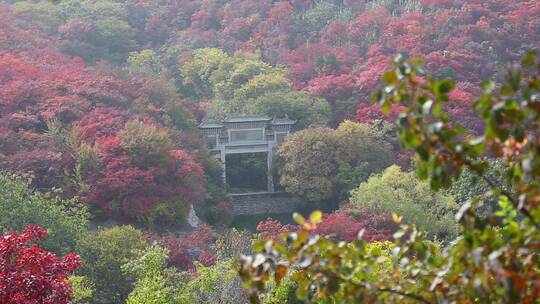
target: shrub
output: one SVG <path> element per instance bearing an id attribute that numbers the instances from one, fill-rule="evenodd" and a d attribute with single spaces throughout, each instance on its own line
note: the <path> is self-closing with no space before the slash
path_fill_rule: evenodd
<path id="1" fill-rule="evenodd" d="M 180 236 L 172 234 L 161 236 L 154 234 L 148 234 L 147 237 L 149 240 L 156 241 L 162 246 L 168 250 L 169 254 L 168 262 L 170 266 L 173 266 L 183 270 L 194 270 L 195 266 L 194 262 L 197 261 L 206 266 L 212 265 L 215 261 L 215 259 L 211 253 L 210 246 L 214 239 L 214 232 L 211 227 L 202 224 L 189 234 Z"/>
<path id="2" fill-rule="evenodd" d="M 233 229 L 228 229 L 223 232 L 216 241 L 216 257 L 218 261 L 239 258 L 241 254 L 245 255 L 253 253 L 251 248 L 252 244 L 252 238 L 251 234 L 245 231 L 232 228 Z"/>
<path id="3" fill-rule="evenodd" d="M 83 261 L 80 272 L 90 280 L 95 287 L 95 292 L 92 299 L 94 303 L 123 303 L 132 289 L 132 285 L 129 279 L 121 270 L 121 266 L 131 260 L 137 257 L 139 251 L 147 247 L 147 243 L 142 232 L 130 226 L 118 226 L 113 228 L 104 229 L 88 234 L 81 238 L 77 245 L 77 250 L 80 254 Z"/>
<path id="4" fill-rule="evenodd" d="M 287 232 L 296 231 L 296 226 L 290 225 L 285 225 L 281 224 L 278 220 L 273 220 L 269 218 L 266 220 L 261 222 L 257 225 L 256 229 L 259 234 L 259 238 L 266 240 L 275 240 L 279 239 L 280 235 Z"/>
<path id="5" fill-rule="evenodd" d="M 457 210 L 457 205 L 451 196 L 446 195 L 432 191 L 428 183 L 418 180 L 413 173 L 404 172 L 397 166 L 391 166 L 381 174 L 375 175 L 369 178 L 367 182 L 361 184 L 358 188 L 351 192 L 351 207 L 362 209 L 380 209 L 389 212 L 394 212 L 403 217 L 403 221 L 410 224 L 415 224 L 419 229 L 428 231 L 431 236 L 437 236 L 443 239 L 449 239 L 455 236 L 457 232 L 457 224 L 452 216 Z"/>
<path id="6" fill-rule="evenodd" d="M 76 200 L 62 200 L 58 198 L 54 198 L 36 191 L 31 188 L 28 182 L 15 175 L 0 172 L 0 230 L 10 231 L 17 230 L 22 230 L 26 225 L 37 224 L 47 231 L 49 237 L 43 241 L 42 245 L 44 249 L 52 251 L 58 254 L 65 254 L 75 249 L 76 240 L 86 232 L 89 215 L 85 207 L 76 204 Z"/>
<path id="7" fill-rule="evenodd" d="M 134 276 L 136 280 L 133 291 L 129 295 L 126 302 L 128 304 L 150 303 L 155 304 L 165 304 L 174 303 L 174 290 L 166 277 L 164 269 L 168 258 L 166 250 L 158 246 L 151 246 L 140 253 L 140 256 L 122 266 L 124 273 L 130 276 Z"/>
<path id="8" fill-rule="evenodd" d="M 232 304 L 243 303 L 247 302 L 247 298 L 245 292 L 242 287 L 240 279 L 237 274 L 234 261 L 232 260 L 226 260 L 209 267 L 199 265 L 196 269 L 198 276 L 192 279 L 178 295 L 179 303 L 186 304 L 202 304 L 211 303 Z"/>
<path id="9" fill-rule="evenodd" d="M 386 211 L 370 209 L 365 209 L 358 213 L 358 210 L 352 211 L 346 207 L 333 213 L 323 215 L 321 221 L 313 231 L 330 239 L 350 242 L 356 239 L 359 232 L 363 230 L 363 239 L 369 241 L 378 241 L 391 240 L 393 232 L 397 230 L 398 226 L 392 221 L 390 214 Z M 276 220 L 269 219 L 261 222 L 257 225 L 257 229 L 260 239 L 278 241 L 281 234 L 291 232 L 305 230 L 302 225 L 292 225 L 288 224 L 284 225 Z M 348 215 L 347 213 L 353 214 L 354 216 Z"/>
<path id="10" fill-rule="evenodd" d="M 92 304 L 90 302 L 95 291 L 94 289 L 94 285 L 89 281 L 87 277 L 81 276 L 73 275 L 68 278 L 68 280 L 73 290 L 73 295 L 72 299 L 71 304 Z"/>
<path id="11" fill-rule="evenodd" d="M 167 160 L 169 151 L 172 150 L 172 143 L 168 133 L 164 130 L 158 129 L 157 127 L 150 124 L 137 121 L 130 121 L 125 125 L 121 135 L 121 145 L 128 154 L 133 164 L 145 168 L 150 166 L 164 164 Z"/>

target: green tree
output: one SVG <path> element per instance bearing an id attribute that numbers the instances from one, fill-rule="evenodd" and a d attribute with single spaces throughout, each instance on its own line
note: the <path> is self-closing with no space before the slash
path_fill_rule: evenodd
<path id="1" fill-rule="evenodd" d="M 238 89 L 234 93 L 234 99 L 249 100 L 257 98 L 270 92 L 286 92 L 291 90 L 292 85 L 290 81 L 282 71 L 277 71 L 265 74 L 260 74 L 255 76 L 250 79 Z"/>
<path id="2" fill-rule="evenodd" d="M 338 127 L 334 133 L 338 143 L 338 150 L 337 154 L 338 162 L 338 168 L 335 176 L 334 181 L 338 190 L 338 199 L 341 201 L 348 199 L 348 192 L 367 179 L 371 174 L 381 172 L 395 161 L 395 155 L 394 148 L 389 141 L 389 139 L 381 133 L 378 125 L 361 124 L 350 121 L 344 121 Z"/>
<path id="3" fill-rule="evenodd" d="M 282 165 L 279 170 L 280 178 L 280 184 L 285 187 L 286 191 L 311 202 L 319 202 L 331 198 L 335 191 L 333 179 L 338 167 L 337 154 L 338 143 L 335 137 L 333 136 L 334 130 L 327 128 L 314 128 L 297 132 L 287 138 L 287 139 L 279 148 L 277 153 Z"/>
<path id="4" fill-rule="evenodd" d="M 303 130 L 292 135 L 281 145 L 277 153 L 280 160 L 281 167 L 279 169 L 280 183 L 289 192 L 311 202 L 320 202 L 330 200 L 347 200 L 349 191 L 365 180 L 372 174 L 379 172 L 391 164 L 394 158 L 393 147 L 382 138 L 377 137 L 378 133 L 371 131 L 369 125 L 345 121 L 335 130 L 324 128 L 316 128 Z"/>
<path id="5" fill-rule="evenodd" d="M 214 96 L 214 100 L 209 110 L 209 116 L 216 118 L 222 118 L 228 115 L 236 115 L 249 113 L 249 104 L 253 102 L 256 98 L 266 94 L 277 92 L 289 92 L 292 86 L 291 81 L 287 79 L 286 70 L 281 67 L 274 67 L 262 61 L 259 54 L 236 52 L 235 54 L 224 59 L 209 79 L 212 85 Z"/>
<path id="6" fill-rule="evenodd" d="M 44 240 L 42 244 L 43 248 L 62 255 L 75 250 L 75 246 L 77 239 L 86 233 L 89 216 L 87 209 L 77 203 L 75 199 L 67 200 L 63 200 L 48 194 L 44 194 L 32 189 L 29 183 L 16 175 L 0 172 L 0 230 L 5 231 L 23 230 L 25 226 L 32 224 L 36 224 L 47 230 L 49 237 Z"/>
<path id="7" fill-rule="evenodd" d="M 293 129 L 302 130 L 309 127 L 325 127 L 328 123 L 330 112 L 329 104 L 323 98 L 313 97 L 304 92 L 290 91 L 285 92 L 275 92 L 262 95 L 256 98 L 251 102 L 247 104 L 249 114 L 255 114 L 259 115 L 264 114 L 270 116 L 281 118 L 286 116 L 296 121 Z"/>
<path id="8" fill-rule="evenodd" d="M 240 279 L 234 266 L 235 264 L 233 260 L 226 260 L 209 267 L 198 265 L 197 270 L 198 276 L 189 281 L 186 286 L 177 296 L 177 303 L 182 304 L 202 304 L 211 303 L 234 304 L 241 303 L 245 301 Z"/>
<path id="9" fill-rule="evenodd" d="M 136 278 L 134 288 L 127 299 L 128 304 L 150 303 L 155 304 L 201 304 L 212 303 L 235 304 L 245 302 L 245 297 L 232 259 L 223 260 L 212 266 L 207 267 L 197 264 L 197 275 L 184 272 L 179 272 L 176 268 L 166 268 L 168 252 L 155 244 L 139 252 L 138 257 L 132 259 L 121 267 L 127 276 Z"/>
<path id="10" fill-rule="evenodd" d="M 92 1 L 69 0 L 67 1 L 62 1 L 58 4 L 61 9 L 65 24 L 61 26 L 59 31 L 63 42 L 64 49 L 69 53 L 83 58 L 88 62 L 95 62 L 101 59 L 105 59 L 114 62 L 120 63 L 126 60 L 129 52 L 135 48 L 135 31 L 128 22 L 126 9 L 122 3 L 104 0 Z"/>
<path id="11" fill-rule="evenodd" d="M 130 226 L 117 226 L 112 228 L 104 229 L 91 233 L 87 234 L 79 240 L 76 251 L 80 254 L 83 262 L 80 271 L 81 275 L 86 276 L 96 288 L 92 299 L 94 303 L 124 303 L 132 288 L 132 283 L 126 275 L 121 271 L 121 266 L 137 257 L 140 251 L 149 246 L 145 240 L 142 232 Z"/>
<path id="12" fill-rule="evenodd" d="M 130 52 L 128 59 L 129 68 L 132 72 L 136 73 L 150 76 L 154 75 L 158 75 L 165 67 L 161 64 L 157 55 L 152 49 L 145 49 L 138 52 Z"/>
<path id="13" fill-rule="evenodd" d="M 221 50 L 214 48 L 204 48 L 193 51 L 192 58 L 181 67 L 182 88 L 180 90 L 184 95 L 198 100 L 213 99 L 207 111 L 208 117 L 220 119 L 230 115 L 253 114 L 264 114 L 274 117 L 282 117 L 287 116 L 298 121 L 296 128 L 302 129 L 308 126 L 318 127 L 327 125 L 330 109 L 328 104 L 324 99 L 311 97 L 307 93 L 294 91 L 291 82 L 288 78 L 286 69 L 280 66 L 272 66 L 262 61 L 260 54 L 237 52 L 230 56 Z"/>
<path id="14" fill-rule="evenodd" d="M 413 172 L 403 172 L 399 167 L 394 165 L 388 168 L 381 174 L 373 175 L 365 182 L 351 192 L 350 202 L 352 207 L 359 210 L 364 209 L 370 209 L 383 210 L 396 213 L 403 217 L 403 222 L 416 225 L 418 229 L 427 231 L 429 236 L 436 236 L 440 239 L 444 239 L 449 240 L 455 237 L 457 232 L 457 224 L 454 219 L 454 214 L 458 210 L 458 206 L 452 197 L 438 192 L 432 191 L 428 183 L 418 180 Z"/>
<path id="15" fill-rule="evenodd" d="M 213 88 L 214 97 L 220 101 L 225 102 L 238 97 L 240 93 L 245 87 L 249 86 L 255 77 L 262 77 L 262 75 L 274 75 L 275 78 L 285 74 L 285 69 L 275 68 L 261 60 L 260 55 L 251 53 L 237 52 L 234 55 L 226 57 L 219 65 L 215 71 L 209 78 Z"/>
<path id="16" fill-rule="evenodd" d="M 284 235 L 279 243 L 255 244 L 256 255 L 242 259 L 240 274 L 249 288 L 251 302 L 258 303 L 271 277 L 279 282 L 292 270 L 292 278 L 298 285 L 297 296 L 310 302 L 375 303 L 536 303 L 540 295 L 536 283 L 540 278 L 540 255 L 540 143 L 538 131 L 540 127 L 540 109 L 538 105 L 540 93 L 540 62 L 533 51 L 523 57 L 521 68 L 510 68 L 503 84 L 498 87 L 488 80 L 482 84 L 483 94 L 474 104 L 485 123 L 485 133 L 480 137 L 471 136 L 459 125 L 450 121 L 449 116 L 443 109 L 454 86 L 452 80 L 437 80 L 424 75 L 421 61 L 409 62 L 399 55 L 395 60 L 393 69 L 384 75 L 385 86 L 374 93 L 374 100 L 380 103 L 385 111 L 397 103 L 406 106 L 399 119 L 398 132 L 403 146 L 415 151 L 418 159 L 417 174 L 421 179 L 428 179 L 433 190 L 448 188 L 466 169 L 482 178 L 497 195 L 501 210 L 484 217 L 477 214 L 484 201 L 482 196 L 471 199 L 456 213 L 461 235 L 444 247 L 426 239 L 426 234 L 416 229 L 414 225 L 403 225 L 396 234 L 390 269 L 380 273 L 374 281 L 367 279 L 373 265 L 385 260 L 383 255 L 369 253 L 361 232 L 357 240 L 348 244 L 336 243 L 305 231 Z M 511 193 L 500 187 L 486 174 L 489 163 L 484 157 L 487 151 L 501 159 L 508 168 L 503 175 L 515 193 Z M 321 213 L 315 213 L 307 220 L 296 214 L 297 221 L 309 230 L 321 222 Z M 393 219 L 400 223 L 401 217 L 394 213 Z"/>
<path id="17" fill-rule="evenodd" d="M 153 165 L 165 163 L 173 146 L 168 133 L 165 130 L 159 129 L 155 126 L 150 125 L 137 121 L 129 121 L 125 126 L 121 134 L 121 145 L 128 153 L 132 162 L 137 165 L 143 167 L 148 167 Z"/>
<path id="18" fill-rule="evenodd" d="M 126 302 L 128 304 L 169 304 L 174 303 L 174 289 L 169 279 L 166 275 L 165 268 L 168 256 L 166 250 L 158 246 L 150 246 L 142 252 L 141 256 L 121 266 L 125 274 L 136 277 L 136 282 L 133 290 L 129 295 Z"/>
<path id="19" fill-rule="evenodd" d="M 68 278 L 70 286 L 72 287 L 73 291 L 72 304 L 91 304 L 90 301 L 93 295 L 94 291 L 94 287 L 92 283 L 86 277 L 73 275 Z"/>
<path id="20" fill-rule="evenodd" d="M 19 1 L 12 4 L 13 11 L 19 16 L 27 20 L 33 24 L 37 24 L 42 30 L 49 34 L 56 34 L 60 25 L 63 23 L 60 7 L 49 1 L 42 1 L 35 3 L 27 1 Z"/>
<path id="21" fill-rule="evenodd" d="M 207 99 L 213 97 L 213 87 L 210 78 L 220 66 L 223 61 L 228 58 L 227 54 L 220 49 L 212 48 L 194 49 L 191 60 L 184 64 L 180 70 L 184 92 L 190 97 L 197 99 Z"/>

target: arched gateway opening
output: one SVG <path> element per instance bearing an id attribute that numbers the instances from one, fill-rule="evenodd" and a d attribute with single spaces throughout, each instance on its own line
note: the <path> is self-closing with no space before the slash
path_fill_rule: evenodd
<path id="1" fill-rule="evenodd" d="M 268 183 L 267 153 L 257 152 L 259 153 L 246 153 L 230 154 L 226 155 L 226 188 L 229 193 L 238 193 L 261 192 L 267 191 Z"/>
<path id="2" fill-rule="evenodd" d="M 208 147 L 212 154 L 222 162 L 223 170 L 223 179 L 229 193 L 274 192 L 274 185 L 272 169 L 274 150 L 290 133 L 291 127 L 296 122 L 286 118 L 278 119 L 261 116 L 240 116 L 236 117 L 230 117 L 222 121 L 203 121 L 199 126 L 208 140 Z"/>

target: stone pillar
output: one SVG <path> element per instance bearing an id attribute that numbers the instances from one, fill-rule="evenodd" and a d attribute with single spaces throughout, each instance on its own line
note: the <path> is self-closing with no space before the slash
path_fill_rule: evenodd
<path id="1" fill-rule="evenodd" d="M 271 144 L 270 144 L 268 145 L 267 156 L 267 191 L 270 192 L 274 192 L 274 186 L 272 170 L 273 147 Z"/>
<path id="2" fill-rule="evenodd" d="M 225 148 L 223 145 L 220 150 L 220 158 L 222 166 L 222 178 L 225 189 L 227 188 L 226 173 L 226 155 Z"/>

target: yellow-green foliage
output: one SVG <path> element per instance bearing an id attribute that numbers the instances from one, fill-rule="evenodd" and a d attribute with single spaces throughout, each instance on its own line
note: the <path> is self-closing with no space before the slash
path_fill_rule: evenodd
<path id="1" fill-rule="evenodd" d="M 94 145 L 88 143 L 82 142 L 76 149 L 75 154 L 76 164 L 80 172 L 81 176 L 86 176 L 90 173 L 95 171 L 99 165 L 99 157 L 98 159 L 99 152 L 98 148 Z"/>
<path id="2" fill-rule="evenodd" d="M 170 304 L 175 303 L 174 298 L 174 290 L 171 283 L 166 279 L 164 270 L 167 259 L 167 254 L 166 250 L 156 245 L 154 245 L 141 252 L 139 257 L 130 261 L 122 266 L 122 270 L 129 275 L 135 276 L 136 282 L 133 290 L 129 295 L 126 302 L 128 304 Z"/>
<path id="3" fill-rule="evenodd" d="M 218 68 L 221 63 L 228 56 L 221 49 L 213 48 L 204 48 L 193 51 L 192 59 L 181 67 L 182 81 L 187 90 L 191 91 L 192 97 L 199 98 L 210 98 L 213 94 L 213 89 L 209 79 Z"/>
<path id="4" fill-rule="evenodd" d="M 394 165 L 385 170 L 382 174 L 371 176 L 367 181 L 363 183 L 356 189 L 352 191 L 350 201 L 352 206 L 359 209 L 367 208 L 370 209 L 381 209 L 396 213 L 403 217 L 403 222 L 411 224 L 415 224 L 419 229 L 428 231 L 430 235 L 439 237 L 443 239 L 448 239 L 454 237 L 457 232 L 457 223 L 455 222 L 453 214 L 457 211 L 458 206 L 452 197 L 443 193 L 431 190 L 429 184 L 423 181 L 418 180 L 413 172 L 403 172 L 399 167 Z"/>
<path id="5" fill-rule="evenodd" d="M 139 121 L 131 121 L 126 124 L 121 135 L 122 142 L 121 143 L 122 147 L 127 151 L 133 163 L 143 167 L 163 163 L 168 156 L 168 152 L 172 149 L 172 143 L 167 132 L 156 127 Z"/>
<path id="6" fill-rule="evenodd" d="M 324 128 L 316 128 L 303 130 L 292 135 L 281 145 L 277 153 L 283 163 L 280 169 L 280 182 L 287 191 L 309 201 L 318 202 L 330 199 L 337 200 L 345 200 L 349 191 L 356 187 L 360 182 L 365 181 L 370 174 L 380 172 L 393 162 L 393 148 L 384 138 L 380 138 L 376 132 L 372 131 L 370 125 L 345 121 L 335 130 Z"/>
<path id="7" fill-rule="evenodd" d="M 79 205 L 75 199 L 67 200 L 62 200 L 57 197 L 52 197 L 48 194 L 44 194 L 31 188 L 30 183 L 17 176 L 0 171 L 0 231 L 22 231 L 26 225 L 36 224 L 46 229 L 49 235 L 42 243 L 43 247 L 60 255 L 63 255 L 69 252 L 74 251 L 76 240 L 86 233 L 89 216 L 88 211 L 84 206 Z"/>
<path id="8" fill-rule="evenodd" d="M 14 12 L 18 15 L 30 21 L 34 24 L 38 25 L 46 32 L 50 34 L 54 34 L 57 32 L 58 28 L 63 22 L 60 7 L 49 1 L 42 1 L 35 3 L 27 1 L 19 1 L 14 3 L 12 7 Z"/>
<path id="9" fill-rule="evenodd" d="M 211 303 L 232 304 L 243 303 L 243 296 L 242 287 L 236 269 L 234 260 L 226 260 L 209 267 L 197 266 L 197 270 L 198 276 L 190 281 L 182 292 L 178 296 L 177 300 L 179 304 L 202 304 Z"/>
<path id="10" fill-rule="evenodd" d="M 72 299 L 71 304 L 90 304 L 91 299 L 94 293 L 94 285 L 86 277 L 82 276 L 77 276 L 73 275 L 68 278 L 69 283 L 73 291 Z"/>
<path id="11" fill-rule="evenodd" d="M 123 303 L 132 289 L 131 283 L 121 270 L 121 266 L 131 260 L 137 257 L 140 251 L 147 247 L 147 243 L 143 235 L 142 231 L 136 229 L 131 226 L 117 226 L 112 228 L 104 229 L 91 233 L 87 234 L 79 240 L 76 252 L 82 257 L 82 265 L 80 269 L 80 273 L 88 278 L 96 286 L 92 302 L 100 304 Z"/>
<path id="12" fill-rule="evenodd" d="M 151 49 L 144 49 L 138 52 L 130 52 L 129 54 L 128 61 L 129 67 L 132 72 L 150 75 L 156 75 L 160 73 L 164 68 L 164 67 L 159 61 L 157 54 Z"/>

